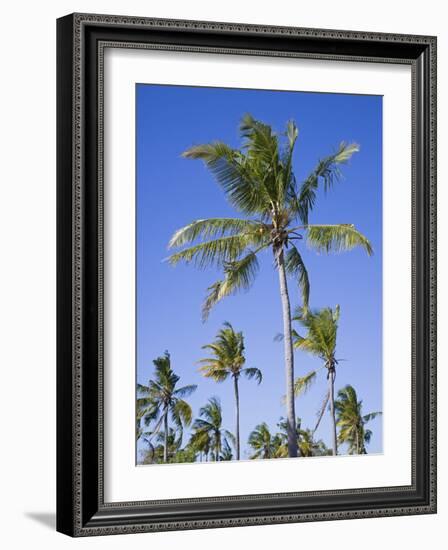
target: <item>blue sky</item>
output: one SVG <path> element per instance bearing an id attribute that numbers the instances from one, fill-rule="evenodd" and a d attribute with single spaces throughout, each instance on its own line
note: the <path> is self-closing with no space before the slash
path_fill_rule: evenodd
<path id="1" fill-rule="evenodd" d="M 375 253 L 370 259 L 362 249 L 335 255 L 319 254 L 302 246 L 301 251 L 307 267 L 311 284 L 310 302 L 313 308 L 341 305 L 337 357 L 344 359 L 337 368 L 336 389 L 350 383 L 363 401 L 364 413 L 382 409 L 382 97 L 376 96 L 170 86 L 139 84 L 136 89 L 137 151 L 137 380 L 146 385 L 153 372 L 153 359 L 169 349 L 173 368 L 181 377 L 181 384 L 198 384 L 198 389 L 189 399 L 195 416 L 210 396 L 219 396 L 222 402 L 225 427 L 234 432 L 234 405 L 231 381 L 218 384 L 204 378 L 197 371 L 197 361 L 205 356 L 201 346 L 211 342 L 225 320 L 245 334 L 246 365 L 260 368 L 264 378 L 261 385 L 243 379 L 240 385 L 242 458 L 248 458 L 247 438 L 251 430 L 265 420 L 273 432 L 284 411 L 282 400 L 285 391 L 283 347 L 274 337 L 283 329 L 277 276 L 269 251 L 261 255 L 261 271 L 249 292 L 227 298 L 215 307 L 206 323 L 201 322 L 201 305 L 208 286 L 220 278 L 220 273 L 212 268 L 201 272 L 192 265 L 171 266 L 163 261 L 169 254 L 167 243 L 176 229 L 201 218 L 238 216 L 202 163 L 181 158 L 181 153 L 190 146 L 218 139 L 239 148 L 238 124 L 243 114 L 248 112 L 282 132 L 288 119 L 294 119 L 300 131 L 294 157 L 294 171 L 299 182 L 305 178 L 320 158 L 333 152 L 341 141 L 360 143 L 361 149 L 343 169 L 344 177 L 328 194 L 320 192 L 309 223 L 352 223 L 370 239 Z M 296 400 L 296 412 L 305 427 L 312 427 L 326 390 L 326 377 L 322 371 L 317 382 L 306 395 Z M 319 366 L 319 361 L 301 352 L 295 352 L 295 375 L 300 376 Z M 367 452 L 382 452 L 382 420 L 380 416 L 369 424 L 374 436 Z M 330 426 L 327 412 L 316 435 L 330 445 Z M 300 294 L 294 282 L 290 281 L 292 307 L 300 304 Z"/>

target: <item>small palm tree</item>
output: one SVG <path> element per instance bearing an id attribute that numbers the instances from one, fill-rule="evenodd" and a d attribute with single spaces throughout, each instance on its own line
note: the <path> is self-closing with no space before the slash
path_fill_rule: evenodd
<path id="1" fill-rule="evenodd" d="M 171 367 L 171 361 L 169 353 L 165 352 L 164 356 L 156 358 L 153 362 L 155 369 L 154 379 L 149 380 L 148 386 L 137 384 L 138 395 L 137 402 L 137 416 L 143 419 L 147 426 L 152 422 L 156 423 L 151 432 L 150 438 L 155 437 L 162 429 L 165 437 L 163 459 L 166 464 L 168 459 L 169 417 L 180 433 L 181 441 L 183 426 L 189 426 L 192 418 L 192 411 L 190 406 L 184 399 L 192 394 L 196 389 L 197 385 L 189 385 L 181 387 L 177 387 L 180 377 L 174 373 Z"/>
<path id="2" fill-rule="evenodd" d="M 205 377 L 210 378 L 219 383 L 225 381 L 229 376 L 233 379 L 235 406 L 236 442 L 236 459 L 240 460 L 240 413 L 239 390 L 239 380 L 242 375 L 249 379 L 255 378 L 259 384 L 262 380 L 262 376 L 261 371 L 257 368 L 245 368 L 244 339 L 242 332 L 235 332 L 231 324 L 225 321 L 224 326 L 218 333 L 215 342 L 206 345 L 201 348 L 211 352 L 211 356 L 200 361 L 201 366 L 199 370 Z"/>
<path id="3" fill-rule="evenodd" d="M 206 433 L 210 439 L 210 445 L 213 452 L 214 460 L 219 461 L 220 459 L 221 451 L 230 440 L 235 445 L 235 437 L 231 432 L 223 428 L 222 423 L 222 409 L 220 401 L 217 397 L 213 397 L 208 400 L 206 405 L 200 409 L 199 414 L 200 418 L 196 419 L 193 424 L 193 429 L 201 433 Z"/>
<path id="4" fill-rule="evenodd" d="M 323 441 L 314 439 L 314 431 L 307 429 L 301 429 L 301 419 L 297 418 L 296 423 L 296 427 L 298 447 L 302 457 L 319 456 L 329 455 L 329 451 Z M 277 451 L 276 456 L 283 458 L 288 456 L 287 441 L 287 424 L 284 418 L 281 418 L 278 424 L 279 431 L 278 436 L 281 440 L 281 444 Z"/>
<path id="5" fill-rule="evenodd" d="M 382 413 L 380 411 L 369 413 L 365 415 L 362 414 L 362 401 L 358 401 L 357 395 L 355 390 L 350 384 L 338 391 L 336 403 L 335 404 L 337 423 L 339 430 L 339 434 L 338 439 L 339 443 L 348 443 L 348 454 L 367 454 L 366 445 L 370 442 L 372 434 L 371 430 L 365 428 L 365 424 Z"/>
<path id="6" fill-rule="evenodd" d="M 183 448 L 177 450 L 172 460 L 173 463 L 192 463 L 196 462 L 197 457 L 197 453 L 195 448 L 188 444 Z"/>
<path id="7" fill-rule="evenodd" d="M 221 450 L 220 460 L 223 461 L 229 461 L 233 460 L 233 454 L 232 449 L 227 440 L 225 438 L 223 446 Z"/>
<path id="8" fill-rule="evenodd" d="M 350 250 L 357 246 L 363 247 L 369 255 L 373 252 L 369 240 L 350 224 L 326 225 L 310 225 L 308 217 L 315 204 L 319 185 L 327 190 L 341 177 L 340 165 L 346 163 L 359 148 L 357 144 L 341 144 L 335 152 L 319 161 L 316 167 L 301 184 L 297 184 L 293 169 L 293 156 L 298 130 L 293 121 L 288 122 L 285 134 L 275 134 L 270 126 L 247 115 L 241 120 L 240 130 L 243 143 L 241 149 L 234 149 L 222 142 L 216 141 L 208 144 L 193 146 L 182 154 L 185 158 L 202 160 L 222 188 L 228 200 L 242 217 L 238 218 L 213 218 L 196 220 L 175 232 L 169 243 L 170 248 L 187 247 L 169 257 L 173 266 L 182 261 L 195 263 L 200 269 L 215 265 L 223 271 L 223 279 L 211 285 L 203 307 L 203 318 L 207 317 L 212 307 L 223 298 L 251 286 L 259 269 L 258 255 L 265 250 L 271 251 L 278 274 L 283 317 L 289 457 L 297 457 L 297 444 L 295 432 L 294 370 L 290 301 L 287 278 L 291 277 L 301 288 L 303 307 L 308 307 L 310 285 L 307 271 L 298 246 L 304 238 L 309 246 L 320 252 Z"/>
<path id="9" fill-rule="evenodd" d="M 170 427 L 167 435 L 163 431 L 159 431 L 156 435 L 151 432 L 144 432 L 142 435 L 143 440 L 148 446 L 148 450 L 145 455 L 143 463 L 146 464 L 168 462 L 174 462 L 173 458 L 180 449 L 181 447 L 182 439 L 181 435 L 172 428 Z M 166 454 L 168 460 L 163 460 Z M 167 450 L 165 454 L 165 445 Z"/>
<path id="10" fill-rule="evenodd" d="M 282 442 L 280 437 L 278 434 L 272 435 L 267 424 L 264 422 L 255 427 L 255 429 L 250 433 L 248 441 L 249 446 L 253 449 L 254 453 L 249 457 L 252 459 L 267 459 L 279 457 L 279 452 Z"/>
<path id="11" fill-rule="evenodd" d="M 201 429 L 196 428 L 194 432 L 191 435 L 189 445 L 197 451 L 198 455 L 201 463 L 204 456 L 205 461 L 208 461 L 211 445 L 211 441 L 210 434 L 207 430 Z"/>
<path id="12" fill-rule="evenodd" d="M 315 456 L 325 456 L 331 454 L 331 450 L 329 450 L 325 444 L 321 439 L 317 440 L 314 437 L 314 431 L 310 429 L 300 430 L 299 446 L 300 450 L 302 456 L 306 457 Z"/>
<path id="13" fill-rule="evenodd" d="M 338 323 L 340 315 L 340 307 L 336 306 L 334 310 L 330 308 L 326 308 L 315 311 L 307 311 L 305 314 L 300 308 L 295 318 L 303 327 L 307 329 L 307 334 L 304 336 L 299 335 L 297 331 L 293 331 L 294 347 L 302 350 L 316 356 L 323 361 L 323 366 L 326 370 L 328 382 L 328 396 L 324 401 L 323 411 L 325 410 L 327 401 L 329 401 L 332 424 L 332 443 L 333 455 L 337 455 L 337 436 L 334 397 L 334 383 L 336 371 L 336 366 L 338 362 L 335 356 L 336 350 Z M 318 370 L 313 370 L 305 376 L 296 379 L 294 388 L 296 397 L 306 391 L 316 378 Z"/>

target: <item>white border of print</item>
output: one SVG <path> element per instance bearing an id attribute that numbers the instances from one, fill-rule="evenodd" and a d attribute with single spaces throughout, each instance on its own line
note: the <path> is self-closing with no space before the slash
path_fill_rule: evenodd
<path id="1" fill-rule="evenodd" d="M 104 502 L 170 499 L 411 485 L 411 146 L 411 67 L 403 65 L 205 54 L 105 48 L 105 193 L 105 254 L 104 277 L 105 285 L 104 356 Z M 383 95 L 383 445 L 383 455 L 351 456 L 197 464 L 135 466 L 135 110 L 135 83 L 149 83 L 370 94 Z"/>

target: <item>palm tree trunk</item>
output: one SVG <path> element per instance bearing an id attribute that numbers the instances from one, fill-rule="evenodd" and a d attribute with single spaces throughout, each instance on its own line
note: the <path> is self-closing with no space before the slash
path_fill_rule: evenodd
<path id="1" fill-rule="evenodd" d="M 239 398 L 238 377 L 234 375 L 234 393 L 235 397 L 236 419 L 236 459 L 240 461 L 240 428 L 239 423 L 240 425 L 239 410 Z"/>
<path id="2" fill-rule="evenodd" d="M 335 415 L 334 394 L 334 384 L 335 372 L 333 368 L 329 372 L 329 377 L 328 375 L 329 382 L 330 410 L 332 422 L 332 440 L 333 456 L 337 456 L 337 440 L 336 419 Z"/>
<path id="3" fill-rule="evenodd" d="M 296 430 L 294 391 L 294 364 L 291 321 L 291 310 L 287 284 L 283 247 L 277 253 L 277 264 L 279 276 L 280 292 L 282 305 L 284 338 L 285 367 L 286 381 L 286 397 L 287 419 L 288 451 L 289 457 L 297 457 L 298 453 Z"/>
<path id="4" fill-rule="evenodd" d="M 359 430 L 357 426 L 356 429 L 356 446 L 357 454 L 360 454 L 359 443 Z"/>
<path id="5" fill-rule="evenodd" d="M 164 414 L 164 462 L 167 463 L 168 461 L 168 410 L 167 408 Z"/>

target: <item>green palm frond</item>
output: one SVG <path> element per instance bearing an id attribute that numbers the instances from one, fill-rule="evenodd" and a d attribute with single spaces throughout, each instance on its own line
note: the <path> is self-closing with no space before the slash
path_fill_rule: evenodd
<path id="1" fill-rule="evenodd" d="M 316 379 L 317 371 L 312 371 L 302 377 L 298 377 L 294 382 L 294 394 L 296 397 L 305 393 L 306 393 Z"/>
<path id="2" fill-rule="evenodd" d="M 301 292 L 304 311 L 308 310 L 310 287 L 308 273 L 302 258 L 296 247 L 292 245 L 288 251 L 285 258 L 285 268 L 288 274 L 292 275 L 297 278 Z"/>
<path id="3" fill-rule="evenodd" d="M 307 243 L 310 247 L 315 249 L 319 252 L 340 252 L 350 250 L 358 246 L 363 247 L 369 256 L 373 254 L 373 249 L 368 239 L 351 224 L 340 224 L 336 225 L 307 225 Z"/>
<path id="4" fill-rule="evenodd" d="M 315 203 L 317 190 L 321 179 L 323 182 L 325 192 L 335 183 L 340 180 L 341 176 L 339 165 L 344 164 L 349 160 L 354 153 L 359 151 L 359 147 L 356 143 L 348 144 L 342 142 L 336 152 L 319 161 L 316 167 L 301 185 L 298 197 L 293 197 L 291 203 L 291 207 L 294 213 L 296 213 L 304 224 L 308 224 L 309 213 L 313 208 Z"/>
<path id="5" fill-rule="evenodd" d="M 206 320 L 212 308 L 223 298 L 236 293 L 241 290 L 247 290 L 252 284 L 259 270 L 259 263 L 257 257 L 257 252 L 250 251 L 246 256 L 239 260 L 231 262 L 226 262 L 224 266 L 224 279 L 216 282 L 208 288 L 209 293 L 206 297 L 202 309 L 203 320 Z"/>
<path id="6" fill-rule="evenodd" d="M 221 425 L 222 419 L 222 411 L 220 399 L 217 397 L 211 397 L 208 401 L 208 403 L 200 409 L 199 414 L 200 416 L 205 418 L 208 422 L 217 427 Z"/>
<path id="7" fill-rule="evenodd" d="M 240 126 L 241 137 L 244 139 L 243 148 L 245 152 L 246 163 L 249 168 L 253 180 L 258 182 L 260 194 L 270 202 L 266 204 L 268 210 L 274 205 L 282 201 L 282 196 L 285 180 L 284 175 L 284 167 L 281 161 L 280 154 L 280 149 L 279 136 L 273 132 L 271 126 L 254 119 L 250 114 L 246 114 L 242 119 Z"/>
<path id="8" fill-rule="evenodd" d="M 197 389 L 197 385 L 193 384 L 192 385 L 188 385 L 180 388 L 173 391 L 173 395 L 179 398 L 182 398 L 190 396 Z"/>
<path id="9" fill-rule="evenodd" d="M 299 336 L 294 330 L 293 336 L 294 340 L 293 339 L 293 344 L 294 348 L 307 352 L 318 357 L 321 357 L 322 351 L 320 343 L 311 338 Z"/>
<path id="10" fill-rule="evenodd" d="M 209 433 L 213 431 L 214 427 L 214 425 L 210 422 L 201 418 L 197 418 L 194 422 L 192 427 L 196 430 L 202 434 Z"/>
<path id="11" fill-rule="evenodd" d="M 150 407 L 152 404 L 152 400 L 148 397 L 139 397 L 141 398 L 137 398 L 136 402 L 137 406 L 137 410 L 140 411 L 143 409 Z"/>
<path id="12" fill-rule="evenodd" d="M 371 420 L 372 420 L 378 416 L 382 415 L 382 411 L 377 411 L 365 415 L 362 417 L 364 422 L 368 422 Z"/>
<path id="13" fill-rule="evenodd" d="M 308 352 L 321 358 L 327 362 L 334 361 L 338 324 L 340 312 L 338 305 L 334 310 L 330 308 L 324 308 L 320 310 L 312 311 L 308 311 L 305 315 L 303 312 L 293 318 L 297 321 L 307 330 L 307 335 L 303 337 L 296 334 L 294 337 L 294 347 Z"/>
<path id="14" fill-rule="evenodd" d="M 260 222 L 245 219 L 235 218 L 210 218 L 206 219 L 197 220 L 186 226 L 176 231 L 168 244 L 168 248 L 180 247 L 193 242 L 199 238 L 206 240 L 211 238 L 236 235 L 246 232 L 251 233 L 255 231 L 262 232 L 266 231 L 264 224 Z"/>
<path id="15" fill-rule="evenodd" d="M 175 253 L 168 257 L 169 263 L 174 266 L 182 261 L 188 264 L 192 262 L 200 269 L 212 266 L 220 267 L 229 262 L 235 261 L 252 242 L 250 236 L 243 234 L 237 234 L 223 237 L 210 241 L 200 243 Z"/>
<path id="16" fill-rule="evenodd" d="M 183 153 L 184 157 L 190 159 L 202 159 L 226 194 L 230 202 L 241 212 L 248 214 L 264 212 L 269 209 L 270 198 L 266 190 L 254 176 L 253 168 L 245 155 L 241 151 L 235 150 L 221 142 L 217 141 L 208 144 L 198 145 L 192 147 Z"/>
<path id="17" fill-rule="evenodd" d="M 228 430 L 224 429 L 223 432 L 224 439 L 231 442 L 234 447 L 235 447 L 236 442 L 236 438 L 234 434 Z"/>
<path id="18" fill-rule="evenodd" d="M 225 381 L 230 375 L 230 371 L 220 366 L 215 365 L 207 360 L 199 369 L 199 371 L 204 377 L 213 379 L 214 381 L 219 383 Z"/>
<path id="19" fill-rule="evenodd" d="M 262 381 L 262 374 L 260 370 L 260 369 L 253 367 L 249 368 L 246 368 L 241 371 L 249 380 L 254 379 L 256 380 L 259 385 Z"/>
<path id="20" fill-rule="evenodd" d="M 181 420 L 180 424 L 183 425 L 188 426 L 191 424 L 192 416 L 192 410 L 190 405 L 183 399 L 179 399 L 174 403 L 173 408 L 174 414 Z"/>

